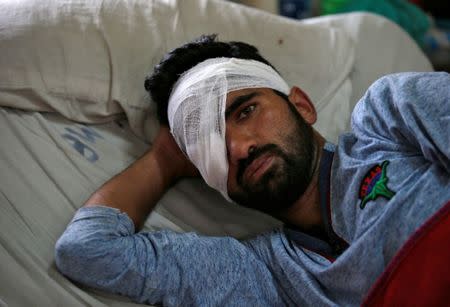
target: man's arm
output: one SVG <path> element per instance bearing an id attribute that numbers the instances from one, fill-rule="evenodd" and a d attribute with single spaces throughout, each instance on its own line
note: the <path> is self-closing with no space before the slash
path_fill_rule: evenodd
<path id="1" fill-rule="evenodd" d="M 136 232 L 165 191 L 180 177 L 197 175 L 197 171 L 185 158 L 172 139 L 167 128 L 162 128 L 151 150 L 122 172 L 107 182 L 89 198 L 84 207 L 79 209 L 55 245 L 55 263 L 60 272 L 75 282 L 97 289 L 126 296 L 137 302 L 153 304 L 176 305 L 225 305 L 231 302 L 250 302 L 249 305 L 280 305 L 282 302 L 268 268 L 255 255 L 251 250 L 234 238 L 228 237 L 210 237 L 200 236 L 194 233 L 178 233 L 168 230 L 145 232 Z"/>
<path id="2" fill-rule="evenodd" d="M 375 148 L 374 144 L 381 144 L 385 149 L 389 149 L 393 152 L 402 152 L 411 156 L 421 155 L 428 161 L 441 167 L 448 173 L 450 172 L 450 75 L 446 73 L 405 73 L 385 76 L 374 83 L 356 106 L 352 118 L 352 129 L 358 140 L 358 146 L 362 147 L 371 146 Z M 378 154 L 375 149 L 374 155 Z"/>
<path id="3" fill-rule="evenodd" d="M 196 169 L 191 163 L 183 154 L 173 139 L 167 127 L 162 126 L 152 148 L 126 169 L 108 181 L 94 193 L 85 203 L 85 207 L 100 205 L 116 208 L 125 213 L 131 218 L 134 223 L 136 230 L 140 229 L 143 225 L 148 215 L 162 196 L 179 178 L 189 176 L 194 176 L 198 174 Z"/>

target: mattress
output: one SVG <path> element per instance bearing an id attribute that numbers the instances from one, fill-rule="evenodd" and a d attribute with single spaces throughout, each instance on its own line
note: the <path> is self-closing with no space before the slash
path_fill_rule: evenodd
<path id="1" fill-rule="evenodd" d="M 280 71 L 290 85 L 298 85 L 310 95 L 318 111 L 318 121 L 314 127 L 330 141 L 336 141 L 339 134 L 349 129 L 351 110 L 370 84 L 384 74 L 403 71 L 430 71 L 431 66 L 423 54 L 405 32 L 384 18 L 361 13 L 315 18 L 299 22 L 221 1 L 193 0 L 180 1 L 116 0 L 107 1 L 51 0 L 1 1 L 0 11 L 0 193 L 0 305 L 23 306 L 136 306 L 125 298 L 103 293 L 74 284 L 57 271 L 54 262 L 54 245 L 76 211 L 92 193 L 107 180 L 125 168 L 149 148 L 158 127 L 153 106 L 143 88 L 144 76 L 168 50 L 206 31 L 219 33 L 219 38 L 225 40 L 242 40 L 255 44 Z M 168 228 L 179 232 L 194 231 L 209 235 L 228 235 L 243 239 L 281 224 L 269 216 L 230 204 L 199 179 L 184 179 L 167 192 L 145 224 L 145 230 Z"/>

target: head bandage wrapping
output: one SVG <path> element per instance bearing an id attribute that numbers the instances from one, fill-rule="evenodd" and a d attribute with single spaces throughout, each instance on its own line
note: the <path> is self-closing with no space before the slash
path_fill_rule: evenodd
<path id="1" fill-rule="evenodd" d="M 197 168 L 208 185 L 221 192 L 226 199 L 230 200 L 227 190 L 228 168 L 227 151 L 225 139 L 225 112 L 227 93 L 245 88 L 270 88 L 281 92 L 287 95 L 289 91 L 288 85 L 273 68 L 259 61 L 233 58 L 214 58 L 203 61 L 182 74 L 174 86 L 169 99 L 168 110 L 168 116 L 171 132 L 177 144 Z"/>

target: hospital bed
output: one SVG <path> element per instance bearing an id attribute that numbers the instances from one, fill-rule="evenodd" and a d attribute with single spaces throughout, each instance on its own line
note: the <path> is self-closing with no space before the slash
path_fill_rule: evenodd
<path id="1" fill-rule="evenodd" d="M 0 290 L 0 306 L 136 306 L 127 299 L 85 288 L 70 281 L 58 272 L 54 263 L 54 245 L 77 209 L 101 184 L 128 165 L 148 149 L 158 129 L 154 107 L 143 87 L 144 78 L 167 51 L 204 33 L 218 33 L 221 40 L 241 40 L 255 45 L 281 73 L 290 85 L 298 85 L 307 92 L 316 105 L 319 118 L 315 127 L 329 140 L 335 142 L 339 134 L 349 129 L 349 119 L 352 108 L 370 84 L 379 77 L 392 72 L 432 70 L 429 62 L 408 35 L 392 22 L 371 14 L 357 13 L 315 18 L 302 21 L 291 20 L 229 2 L 206 0 L 45 0 L 0 1 L 0 4 Z M 229 204 L 199 179 L 187 179 L 181 181 L 164 196 L 145 224 L 147 230 L 169 228 L 179 232 L 194 231 L 209 235 L 228 235 L 244 238 L 276 226 L 279 222 L 265 215 Z"/>

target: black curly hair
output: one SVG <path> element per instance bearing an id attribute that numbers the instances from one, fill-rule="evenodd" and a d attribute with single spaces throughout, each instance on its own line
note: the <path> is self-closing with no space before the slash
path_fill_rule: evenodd
<path id="1" fill-rule="evenodd" d="M 211 58 L 224 57 L 230 57 L 255 60 L 262 62 L 274 68 L 267 60 L 260 55 L 256 47 L 243 42 L 224 42 L 216 41 L 217 35 L 212 33 L 211 35 L 203 35 L 198 38 L 167 53 L 158 65 L 155 66 L 153 73 L 146 77 L 145 82 L 145 88 L 149 93 L 152 99 L 157 105 L 157 113 L 160 123 L 164 124 L 168 124 L 167 111 L 168 102 L 173 86 L 182 74 L 199 63 Z"/>

